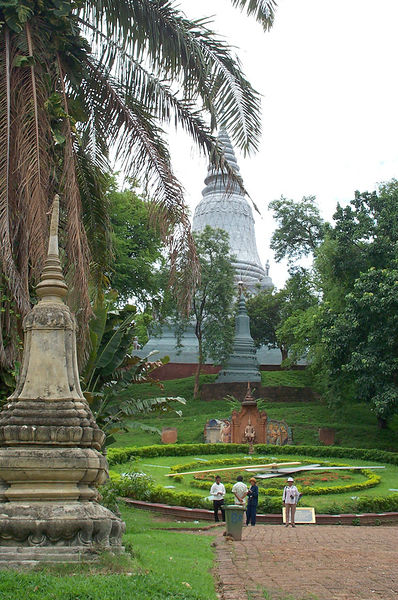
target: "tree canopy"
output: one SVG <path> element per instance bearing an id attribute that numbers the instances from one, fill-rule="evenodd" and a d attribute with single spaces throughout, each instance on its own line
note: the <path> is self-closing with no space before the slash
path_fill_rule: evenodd
<path id="1" fill-rule="evenodd" d="M 233 322 L 235 285 L 234 284 L 235 270 L 231 261 L 229 242 L 229 236 L 224 230 L 207 227 L 200 233 L 195 233 L 194 237 L 201 268 L 201 278 L 200 283 L 196 288 L 193 298 L 191 315 L 188 321 L 192 320 L 198 342 L 198 367 L 196 372 L 194 396 L 198 393 L 200 371 L 206 357 L 210 357 L 215 364 L 223 363 L 227 359 L 232 348 L 234 326 Z"/>
<path id="2" fill-rule="evenodd" d="M 298 202 L 282 197 L 269 203 L 269 207 L 274 213 L 274 218 L 277 222 L 277 227 L 272 235 L 270 247 L 274 250 L 276 259 L 278 262 L 284 258 L 288 258 L 290 262 L 314 252 L 323 240 L 325 233 L 325 224 L 320 215 L 316 200 L 314 196 L 303 197 L 301 201 Z"/>
<path id="3" fill-rule="evenodd" d="M 282 361 L 286 361 L 290 351 L 296 342 L 291 328 L 296 320 L 300 320 L 303 313 L 311 306 L 318 303 L 310 273 L 306 269 L 292 268 L 288 279 L 282 289 L 264 290 L 249 298 L 246 303 L 250 321 L 251 334 L 257 347 L 263 344 L 280 349 L 282 356 Z M 298 354 L 294 353 L 291 358 L 293 363 L 303 356 L 301 350 Z"/>
<path id="4" fill-rule="evenodd" d="M 164 260 L 162 251 L 163 247 L 159 234 L 151 223 L 148 204 L 135 193 L 134 188 L 118 191 L 113 187 L 109 192 L 110 216 L 112 231 L 113 258 L 110 267 L 109 278 L 111 287 L 117 290 L 119 302 L 126 302 L 133 297 L 144 307 L 151 303 L 152 298 L 158 294 L 158 270 Z"/>
<path id="5" fill-rule="evenodd" d="M 315 291 L 314 301 L 305 309 L 292 314 L 279 328 L 278 333 L 289 339 L 295 356 L 306 353 L 311 367 L 326 398 L 332 403 L 355 400 L 367 402 L 375 414 L 381 426 L 385 426 L 390 418 L 398 409 L 398 385 L 397 381 L 398 349 L 396 342 L 398 335 L 397 309 L 398 267 L 398 181 L 392 180 L 379 186 L 376 192 L 356 192 L 352 201 L 344 207 L 338 204 L 332 225 L 324 225 L 324 239 L 317 244 L 311 278 Z M 288 249 L 291 239 L 287 236 L 280 241 Z"/>

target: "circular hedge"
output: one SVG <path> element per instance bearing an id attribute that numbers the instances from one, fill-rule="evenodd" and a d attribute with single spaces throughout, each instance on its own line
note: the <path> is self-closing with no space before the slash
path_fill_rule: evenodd
<path id="1" fill-rule="evenodd" d="M 176 445 L 156 445 L 143 447 L 113 448 L 108 449 L 108 459 L 110 466 L 126 463 L 132 459 L 167 456 L 181 456 L 246 453 L 248 448 L 245 444 L 178 444 Z M 382 462 L 393 465 L 398 465 L 398 454 L 379 450 L 357 449 L 326 446 L 279 446 L 258 444 L 254 448 L 253 459 L 258 455 L 294 455 L 336 458 L 346 458 Z M 145 490 L 145 497 L 131 484 L 131 480 L 111 471 L 111 485 L 119 495 L 128 496 L 136 499 L 195 508 L 210 508 L 209 501 L 200 494 L 190 491 L 180 491 L 168 489 L 161 485 L 155 485 L 149 476 Z M 338 502 L 334 498 L 323 511 L 330 514 L 337 514 L 347 512 L 382 512 L 398 510 L 398 493 L 385 496 L 366 496 Z M 308 496 L 329 495 L 362 490 L 377 486 L 382 478 L 369 469 L 361 469 L 360 473 L 366 477 L 366 481 L 337 486 L 313 487 L 309 486 L 300 490 Z M 259 512 L 272 513 L 280 513 L 280 489 L 260 487 Z M 210 461 L 205 466 L 211 468 L 219 468 L 224 465 L 247 463 L 249 459 L 227 458 Z M 170 468 L 171 472 L 200 469 L 204 463 L 197 461 L 176 465 Z M 201 489 L 209 489 L 209 482 L 193 480 L 192 486 Z M 334 463 L 327 466 L 350 466 L 343 463 Z"/>

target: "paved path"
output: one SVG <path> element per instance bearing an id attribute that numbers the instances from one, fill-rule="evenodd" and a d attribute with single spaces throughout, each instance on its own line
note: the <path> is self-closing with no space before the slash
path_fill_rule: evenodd
<path id="1" fill-rule="evenodd" d="M 242 542 L 227 541 L 220 530 L 217 537 L 218 570 L 223 600 L 300 600 L 304 599 L 335 600 L 398 600 L 398 527 L 326 526 L 307 525 L 286 528 L 280 525 L 258 525 L 253 528 L 244 528 Z"/>

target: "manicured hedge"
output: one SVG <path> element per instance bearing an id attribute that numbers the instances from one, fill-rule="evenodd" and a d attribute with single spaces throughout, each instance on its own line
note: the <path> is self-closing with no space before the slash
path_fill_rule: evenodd
<path id="1" fill-rule="evenodd" d="M 364 470 L 359 471 L 369 479 L 361 483 L 355 483 L 337 486 L 324 486 L 319 488 L 310 486 L 298 486 L 301 493 L 307 496 L 323 495 L 344 493 L 363 490 L 375 487 L 380 483 L 381 477 L 375 474 L 370 470 L 362 469 Z M 264 488 L 259 486 L 259 494 L 262 495 L 280 498 L 282 491 L 277 488 Z M 209 489 L 211 482 L 194 480 L 190 482 L 191 487 L 202 489 Z M 228 492 L 232 491 L 232 484 L 228 483 L 224 483 L 225 488 Z"/>
<path id="2" fill-rule="evenodd" d="M 138 457 L 176 456 L 224 454 L 248 453 L 248 446 L 244 444 L 173 444 L 171 445 L 155 445 L 143 447 L 109 448 L 107 457 L 110 465 L 128 462 L 130 458 Z M 307 456 L 346 458 L 386 462 L 390 464 L 398 465 L 398 453 L 394 453 L 380 450 L 372 449 L 346 448 L 331 446 L 299 446 L 287 445 L 283 446 L 259 444 L 254 446 L 255 454 L 260 455 L 272 455 L 276 453 L 281 456 L 285 454 L 292 455 L 296 454 Z"/>
<path id="3" fill-rule="evenodd" d="M 140 447 L 112 448 L 108 449 L 107 456 L 109 465 L 121 464 L 127 462 L 132 458 L 137 457 L 183 456 L 198 454 L 204 455 L 215 454 L 230 454 L 243 453 L 248 451 L 248 446 L 244 444 L 171 444 L 169 445 L 155 445 Z"/>
<path id="4" fill-rule="evenodd" d="M 135 458 L 165 456 L 178 456 L 244 453 L 248 451 L 248 446 L 244 444 L 177 444 L 175 445 L 155 445 L 144 447 L 112 448 L 108 450 L 108 460 L 110 465 L 121 464 Z M 295 455 L 340 458 L 351 458 L 398 465 L 398 454 L 379 450 L 351 448 L 345 448 L 330 446 L 280 446 L 259 444 L 254 447 L 256 455 Z M 373 512 L 386 512 L 398 510 L 398 494 L 392 494 L 388 496 L 364 497 L 340 502 L 332 501 L 325 511 L 330 514 Z M 190 508 L 201 507 L 209 508 L 210 504 L 203 496 L 190 492 L 179 492 L 156 485 L 152 485 L 145 500 L 173 505 L 185 506 Z M 339 493 L 372 487 L 379 483 L 380 477 L 370 471 L 364 472 L 369 475 L 368 481 L 350 486 L 340 486 L 324 488 L 307 488 L 304 493 L 310 495 L 315 495 L 331 493 Z M 264 513 L 280 513 L 280 500 L 279 496 L 267 496 L 260 499 L 258 510 Z M 110 472 L 112 485 L 120 495 L 126 495 L 126 485 L 120 475 L 114 472 Z M 181 465 L 175 465 L 172 470 L 176 472 L 181 469 Z M 231 459 L 221 459 L 224 464 L 231 463 Z M 249 460 L 244 458 L 241 464 Z M 235 459 L 234 464 L 242 459 Z M 197 462 L 191 464 L 197 467 Z M 261 490 L 264 495 L 265 491 Z"/>

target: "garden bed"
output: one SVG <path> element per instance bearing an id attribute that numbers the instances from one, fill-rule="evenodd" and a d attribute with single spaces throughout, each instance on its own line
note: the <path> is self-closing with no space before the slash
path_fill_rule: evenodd
<path id="1" fill-rule="evenodd" d="M 313 506 L 318 514 L 339 515 L 344 514 L 355 515 L 373 513 L 398 512 L 398 493 L 393 491 L 398 480 L 398 454 L 389 452 L 331 447 L 285 446 L 255 446 L 255 454 L 250 457 L 245 456 L 248 446 L 228 444 L 187 444 L 178 445 L 115 449 L 109 450 L 109 460 L 112 470 L 112 485 L 118 494 L 135 500 L 170 506 L 177 506 L 193 509 L 211 509 L 211 503 L 207 498 L 214 475 L 210 474 L 208 480 L 199 479 L 196 474 L 166 478 L 165 475 L 179 472 L 221 468 L 233 465 L 265 464 L 272 462 L 292 460 L 304 463 L 315 462 L 325 466 L 362 466 L 384 465 L 386 469 L 362 469 L 358 471 L 345 470 L 298 474 L 296 480 L 299 490 L 304 492 L 302 505 Z M 260 496 L 259 513 L 279 515 L 281 508 L 281 490 L 284 482 L 283 478 L 260 481 Z M 232 502 L 233 498 L 229 490 L 231 486 L 225 471 L 225 481 L 227 489 L 226 503 Z M 242 470 L 247 480 L 250 475 Z"/>

